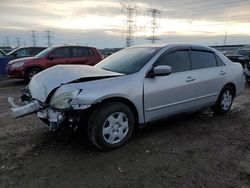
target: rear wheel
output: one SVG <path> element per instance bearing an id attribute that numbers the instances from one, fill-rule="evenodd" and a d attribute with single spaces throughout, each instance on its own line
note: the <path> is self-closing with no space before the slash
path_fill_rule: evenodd
<path id="1" fill-rule="evenodd" d="M 213 111 L 217 114 L 223 114 L 227 113 L 230 109 L 232 105 L 234 97 L 234 93 L 232 87 L 230 86 L 225 86 L 222 90 L 217 101 L 215 106 L 214 107 Z"/>
<path id="2" fill-rule="evenodd" d="M 40 68 L 32 68 L 28 70 L 25 76 L 25 81 L 28 82 L 32 79 L 32 77 L 36 75 L 38 73 L 42 71 L 42 69 Z"/>
<path id="3" fill-rule="evenodd" d="M 95 110 L 90 117 L 88 124 L 88 136 L 91 142 L 100 149 L 105 150 L 109 150 L 114 149 L 121 146 L 127 142 L 132 136 L 134 129 L 134 116 L 132 112 L 129 107 L 122 103 L 118 102 L 111 102 L 102 105 Z"/>

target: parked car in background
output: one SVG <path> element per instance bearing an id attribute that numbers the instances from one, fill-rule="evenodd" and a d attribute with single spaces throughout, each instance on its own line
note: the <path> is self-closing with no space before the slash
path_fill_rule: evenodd
<path id="1" fill-rule="evenodd" d="M 226 54 L 226 58 L 227 56 L 231 61 L 241 63 L 244 69 L 245 68 L 249 66 L 250 56 L 250 49 L 238 49 L 240 50 L 236 50 L 235 53 Z"/>
<path id="2" fill-rule="evenodd" d="M 4 51 L 0 49 L 0 57 L 5 57 L 6 55 Z"/>
<path id="3" fill-rule="evenodd" d="M 0 75 L 6 75 L 6 66 L 8 62 L 14 59 L 18 59 L 19 58 L 35 56 L 36 55 L 42 51 L 46 49 L 46 47 L 23 47 L 15 49 L 8 53 L 2 56 L 0 56 Z"/>
<path id="4" fill-rule="evenodd" d="M 11 59 L 15 59 L 27 57 L 31 57 L 36 55 L 42 51 L 46 49 L 46 47 L 21 47 L 16 49 L 15 49 L 12 51 L 8 53 L 7 52 L 7 56 L 11 58 Z"/>
<path id="5" fill-rule="evenodd" d="M 0 60 L 1 58 L 0 65 L 0 77 L 4 76 L 6 74 L 6 70 L 5 70 L 7 62 L 9 61 L 9 59 L 6 55 L 1 49 L 0 51 Z"/>
<path id="6" fill-rule="evenodd" d="M 117 148 L 127 142 L 131 137 L 136 126 L 140 125 L 164 118 L 179 114 L 185 114 L 200 110 L 205 107 L 211 107 L 215 113 L 224 114 L 229 111 L 235 97 L 239 95 L 243 90 L 245 85 L 245 79 L 242 67 L 240 64 L 232 62 L 219 52 L 212 48 L 195 45 L 183 45 L 182 44 L 161 46 L 148 45 L 131 47 L 120 51 L 108 57 L 93 67 L 89 66 L 71 65 L 72 66 L 60 65 L 41 72 L 32 78 L 28 86 L 23 92 L 22 100 L 27 104 L 21 107 L 17 107 L 14 102 L 13 98 L 9 98 L 9 101 L 12 106 L 13 117 L 20 117 L 32 113 L 37 113 L 37 116 L 46 123 L 50 130 L 54 131 L 64 127 L 70 127 L 75 130 L 80 127 L 86 128 L 90 141 L 96 146 L 101 149 L 106 150 Z"/>
<path id="7" fill-rule="evenodd" d="M 236 53 L 244 56 L 245 57 L 249 58 L 250 60 L 250 49 L 240 49 L 236 51 Z"/>
<path id="8" fill-rule="evenodd" d="M 36 74 L 43 70 L 59 64 L 65 65 L 66 64 L 76 64 L 89 65 L 93 66 L 102 60 L 102 56 L 97 49 L 93 47 L 83 46 L 55 46 L 57 47 L 52 47 L 45 50 L 35 56 L 36 57 L 23 58 L 16 60 L 10 61 L 7 66 L 8 77 L 13 78 L 20 78 L 25 79 L 28 83 L 32 77 Z"/>

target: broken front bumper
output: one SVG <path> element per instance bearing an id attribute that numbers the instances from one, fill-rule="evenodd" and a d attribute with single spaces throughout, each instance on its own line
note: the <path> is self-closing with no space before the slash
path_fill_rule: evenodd
<path id="1" fill-rule="evenodd" d="M 14 99 L 13 97 L 8 97 L 8 102 L 10 103 L 12 107 L 11 109 L 12 113 L 12 117 L 14 118 L 18 118 L 29 114 L 34 113 L 40 110 L 42 107 L 39 103 L 39 102 L 35 100 L 23 106 L 19 106 L 15 104 Z"/>
<path id="2" fill-rule="evenodd" d="M 15 104 L 14 99 L 15 98 L 9 97 L 8 100 L 12 107 L 11 109 L 13 118 L 17 118 L 22 117 L 28 115 L 32 113 L 36 113 L 37 117 L 43 120 L 51 131 L 55 131 L 56 130 L 62 125 L 66 123 L 71 127 L 77 128 L 76 123 L 79 121 L 78 118 L 74 117 L 70 115 L 68 110 L 64 111 L 57 111 L 51 108 L 52 107 L 45 106 L 42 104 L 38 102 L 40 101 L 34 100 L 29 102 L 25 105 L 23 106 L 19 106 Z M 78 113 L 73 113 L 76 114 Z"/>

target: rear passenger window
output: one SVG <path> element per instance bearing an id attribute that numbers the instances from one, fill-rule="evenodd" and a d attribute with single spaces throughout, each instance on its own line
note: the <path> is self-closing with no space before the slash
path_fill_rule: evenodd
<path id="1" fill-rule="evenodd" d="M 210 52 L 202 51 L 192 51 L 191 55 L 192 61 L 192 68 L 193 70 L 200 69 L 215 67 L 217 67 L 217 63 L 216 60 L 214 53 Z"/>
<path id="2" fill-rule="evenodd" d="M 72 57 L 87 57 L 91 56 L 90 49 L 88 48 L 72 48 Z"/>
<path id="3" fill-rule="evenodd" d="M 178 72 L 180 72 L 190 70 L 190 63 L 189 52 L 187 51 L 176 51 L 169 54 L 164 55 L 157 64 L 158 65 L 167 65 L 171 67 L 173 73 Z"/>

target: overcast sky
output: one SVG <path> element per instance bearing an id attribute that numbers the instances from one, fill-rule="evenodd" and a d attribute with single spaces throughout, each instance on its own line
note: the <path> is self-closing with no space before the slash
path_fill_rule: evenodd
<path id="1" fill-rule="evenodd" d="M 125 45 L 127 23 L 126 20 L 126 9 L 121 7 L 128 5 L 135 7 L 133 28 L 134 34 L 134 44 L 141 44 L 150 42 L 144 39 L 151 35 L 151 20 L 147 11 L 150 8 L 159 9 L 160 13 L 157 22 L 159 26 L 156 31 L 161 43 L 181 42 L 186 43 L 196 43 L 208 45 L 222 45 L 225 37 L 225 33 L 227 33 L 226 44 L 250 44 L 250 0 L 184 0 L 180 1 L 172 0 L 139 0 L 135 1 L 129 0 L 103 0 L 101 1 L 95 0 L 0 0 L 0 45 L 6 45 L 8 36 L 10 45 L 14 47 L 17 45 L 17 37 L 20 37 L 20 45 L 32 45 L 32 30 L 35 31 L 37 45 L 43 46 L 47 45 L 46 33 L 44 31 L 48 30 L 52 31 L 52 42 L 54 45 L 67 44 L 74 44 L 95 46 L 99 48 L 112 47 L 124 47 Z"/>

